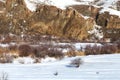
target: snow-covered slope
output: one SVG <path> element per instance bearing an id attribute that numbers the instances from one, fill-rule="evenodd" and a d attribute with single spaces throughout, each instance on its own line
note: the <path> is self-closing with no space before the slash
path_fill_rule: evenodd
<path id="1" fill-rule="evenodd" d="M 25 0 L 26 3 L 28 8 L 32 11 L 35 11 L 37 3 L 38 4 L 44 4 L 53 5 L 59 8 L 64 9 L 68 6 L 71 5 L 73 5 L 80 4 L 80 3 L 73 0 L 35 0 L 37 1 L 33 0 Z"/>
<path id="2" fill-rule="evenodd" d="M 94 0 L 25 0 L 26 3 L 28 8 L 32 11 L 35 11 L 37 3 L 38 4 L 44 4 L 53 5 L 59 8 L 64 9 L 68 6 L 73 5 L 93 5 L 97 7 L 102 7 L 103 9 L 102 8 L 101 12 L 105 12 L 106 11 L 110 12 L 110 14 L 112 14 L 120 16 L 120 11 L 117 11 L 116 9 L 117 5 L 116 7 L 116 2 L 120 0 L 96 0 L 98 1 Z"/>
<path id="3" fill-rule="evenodd" d="M 120 55 L 118 54 L 115 54 L 111 55 L 99 55 L 93 56 L 79 57 L 83 59 L 83 64 L 78 68 L 73 67 L 69 66 L 70 61 L 76 58 L 66 58 L 60 61 L 56 61 L 44 63 L 44 62 L 40 64 L 8 64 L 0 64 L 0 72 L 6 72 L 8 75 L 8 80 L 119 80 L 120 78 Z M 54 75 L 57 73 L 59 75 Z"/>

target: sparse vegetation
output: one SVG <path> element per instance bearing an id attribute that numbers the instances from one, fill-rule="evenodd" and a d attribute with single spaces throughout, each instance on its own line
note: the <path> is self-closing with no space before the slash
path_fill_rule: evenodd
<path id="1" fill-rule="evenodd" d="M 19 52 L 19 56 L 23 57 L 28 56 L 32 53 L 32 49 L 30 45 L 26 44 L 22 44 L 24 45 L 20 45 L 18 48 Z"/>
<path id="2" fill-rule="evenodd" d="M 8 73 L 4 72 L 2 72 L 0 76 L 0 80 L 8 80 Z"/>
<path id="3" fill-rule="evenodd" d="M 12 63 L 14 56 L 11 55 L 6 53 L 2 53 L 1 55 L 0 53 L 0 63 Z"/>
<path id="4" fill-rule="evenodd" d="M 78 58 L 77 58 L 73 60 L 72 60 L 70 64 L 70 65 L 78 68 L 82 63 L 83 65 L 83 63 L 82 59 Z"/>
<path id="5" fill-rule="evenodd" d="M 109 54 L 116 53 L 118 51 L 118 47 L 116 45 L 112 44 L 106 44 L 102 46 L 93 45 L 95 46 L 87 45 L 85 49 L 85 54 L 88 55 L 92 55 L 105 54 Z"/>

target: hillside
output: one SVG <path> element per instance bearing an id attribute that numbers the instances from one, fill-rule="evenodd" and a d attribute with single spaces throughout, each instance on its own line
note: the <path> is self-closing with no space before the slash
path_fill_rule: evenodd
<path id="1" fill-rule="evenodd" d="M 95 39 L 106 38 L 116 38 L 120 36 L 119 34 L 120 24 L 119 25 L 120 19 L 120 13 L 119 8 L 120 2 L 117 0 L 68 0 L 42 0 L 20 0 L 22 1 L 16 0 L 1 0 L 0 3 L 0 20 L 1 18 L 0 25 L 0 33 L 5 35 L 9 33 L 20 35 L 29 35 L 42 34 L 53 35 L 62 37 L 75 39 L 80 40 L 87 40 L 92 38 L 90 37 L 95 37 Z M 113 34 L 115 30 L 116 34 Z M 114 31 L 110 31 L 113 30 L 114 28 Z M 99 29 L 98 27 L 99 25 Z M 116 35 L 117 33 L 117 37 Z"/>

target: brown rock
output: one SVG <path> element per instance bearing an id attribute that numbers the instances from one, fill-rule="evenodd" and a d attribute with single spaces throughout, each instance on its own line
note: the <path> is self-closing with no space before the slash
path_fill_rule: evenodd
<path id="1" fill-rule="evenodd" d="M 89 35 L 87 31 L 92 29 L 94 24 L 94 20 L 90 18 L 88 19 L 83 18 L 78 12 L 71 8 L 67 8 L 66 10 L 62 10 L 58 8 L 57 8 L 54 6 L 47 6 L 43 5 L 45 6 L 40 6 L 37 10 L 32 16 L 29 22 L 30 25 L 29 25 L 31 29 L 29 30 L 34 30 L 34 32 L 37 32 L 45 34 L 50 34 L 60 36 L 64 36 L 70 38 L 78 39 L 81 40 L 87 38 L 88 36 Z"/>

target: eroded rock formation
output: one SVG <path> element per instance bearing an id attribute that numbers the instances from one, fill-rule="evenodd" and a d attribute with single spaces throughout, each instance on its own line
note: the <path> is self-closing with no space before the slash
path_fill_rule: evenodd
<path id="1" fill-rule="evenodd" d="M 11 33 L 21 35 L 21 33 L 32 35 L 35 34 L 48 34 L 70 38 L 81 40 L 87 39 L 90 34 L 87 32 L 92 29 L 94 29 L 93 28 L 95 24 L 100 25 L 103 29 L 104 32 L 106 32 L 105 30 L 110 28 L 120 29 L 120 19 L 119 17 L 114 15 L 110 15 L 108 12 L 102 13 L 100 13 L 101 8 L 99 8 L 89 5 L 78 5 L 69 7 L 65 10 L 60 9 L 54 6 L 43 5 L 39 6 L 35 12 L 32 12 L 27 8 L 25 3 L 24 0 L 8 0 L 4 3 L 5 2 L 0 2 L 0 34 L 6 34 Z M 91 18 L 86 18 L 83 16 L 88 16 Z"/>

